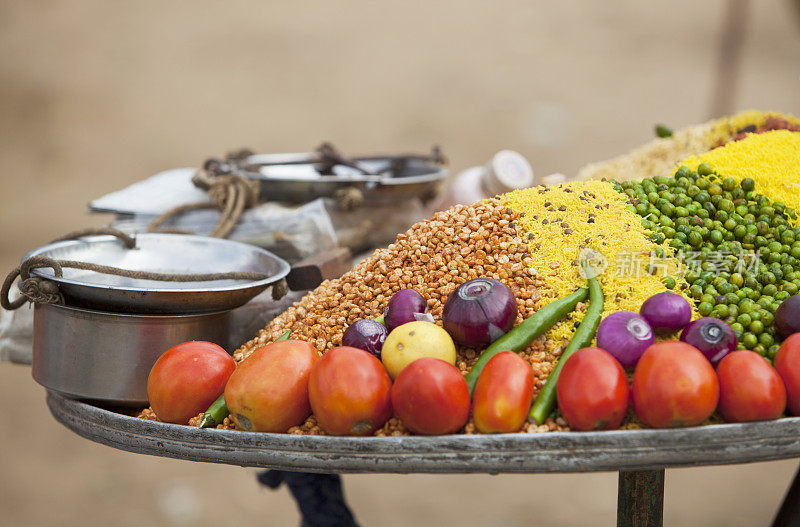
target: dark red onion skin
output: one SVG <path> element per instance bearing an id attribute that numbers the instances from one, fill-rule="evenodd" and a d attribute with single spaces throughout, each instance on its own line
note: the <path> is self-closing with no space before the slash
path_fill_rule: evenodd
<path id="1" fill-rule="evenodd" d="M 794 295 L 783 301 L 775 313 L 775 326 L 778 333 L 783 339 L 787 338 L 792 334 L 800 332 L 800 295 Z"/>
<path id="2" fill-rule="evenodd" d="M 423 296 L 418 292 L 412 289 L 402 289 L 393 295 L 390 299 L 386 308 L 384 321 L 386 328 L 390 331 L 403 324 L 415 321 L 414 313 L 424 313 L 427 308 L 427 303 Z"/>
<path id="3" fill-rule="evenodd" d="M 472 348 L 484 348 L 511 329 L 516 321 L 517 313 L 517 304 L 513 294 L 508 287 L 496 280 L 488 278 L 477 278 L 463 283 L 449 295 L 442 312 L 443 327 L 458 344 Z"/>
<path id="4" fill-rule="evenodd" d="M 690 303 L 684 297 L 672 292 L 666 291 L 652 296 L 645 301 L 640 309 L 640 315 L 646 319 L 655 332 L 663 334 L 673 332 L 684 328 L 691 320 L 692 312 Z"/>
<path id="5" fill-rule="evenodd" d="M 619 311 L 612 314 L 603 319 L 598 327 L 597 336 L 597 347 L 606 351 L 616 358 L 624 368 L 633 368 L 646 349 L 655 343 L 654 331 L 645 318 L 632 311 Z M 630 331 L 631 328 L 638 328 L 644 330 L 638 335 Z"/>
<path id="6" fill-rule="evenodd" d="M 342 339 L 342 345 L 358 348 L 368 352 L 380 359 L 381 357 L 381 350 L 388 333 L 387 328 L 382 324 L 374 320 L 368 319 L 359 319 L 345 329 Z"/>
<path id="7" fill-rule="evenodd" d="M 735 334 L 728 324 L 721 320 L 709 317 L 704 317 L 691 322 L 685 327 L 680 336 L 680 340 L 697 348 L 709 361 L 715 367 L 723 357 L 736 349 L 738 341 Z"/>

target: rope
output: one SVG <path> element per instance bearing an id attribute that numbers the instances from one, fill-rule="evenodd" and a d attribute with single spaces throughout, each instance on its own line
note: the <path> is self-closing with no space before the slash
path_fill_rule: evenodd
<path id="1" fill-rule="evenodd" d="M 160 232 L 159 227 L 168 220 L 189 211 L 198 209 L 217 208 L 221 211 L 221 217 L 209 236 L 221 238 L 227 237 L 236 225 L 245 209 L 252 207 L 258 203 L 259 191 L 259 182 L 236 174 L 227 174 L 211 175 L 199 170 L 192 179 L 194 185 L 208 192 L 211 200 L 210 202 L 192 203 L 178 206 L 163 213 L 153 220 L 148 227 L 148 232 Z"/>
<path id="2" fill-rule="evenodd" d="M 135 248 L 136 245 L 135 238 L 123 232 L 111 227 L 99 227 L 95 228 L 89 228 L 73 231 L 67 234 L 53 240 L 51 243 L 62 241 L 71 240 L 91 235 L 112 235 L 120 240 L 126 248 L 130 249 Z"/>
<path id="3" fill-rule="evenodd" d="M 353 211 L 362 205 L 365 199 L 363 192 L 355 187 L 346 187 L 335 190 L 333 194 L 333 198 L 340 209 L 347 212 Z"/>
<path id="4" fill-rule="evenodd" d="M 40 256 L 35 256 L 26 260 L 8 274 L 0 288 L 0 306 L 4 309 L 9 311 L 17 309 L 29 301 L 47 303 L 58 303 L 63 302 L 63 297 L 58 290 L 57 284 L 48 280 L 37 277 L 30 277 L 30 270 L 39 267 L 48 267 L 52 268 L 56 277 L 62 277 L 62 266 L 57 262 L 49 258 Z M 17 277 L 22 278 L 19 288 L 23 295 L 12 302 L 9 297 L 10 289 Z"/>

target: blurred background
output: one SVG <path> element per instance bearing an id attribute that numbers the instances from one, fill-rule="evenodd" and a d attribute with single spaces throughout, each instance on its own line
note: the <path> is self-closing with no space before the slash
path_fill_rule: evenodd
<path id="1" fill-rule="evenodd" d="M 676 1 L 656 6 L 639 2 L 425 1 L 271 2 L 198 0 L 190 4 L 154 2 L 2 2 L 0 12 L 0 265 L 9 271 L 24 253 L 69 230 L 104 223 L 108 218 L 86 215 L 86 202 L 167 168 L 199 165 L 207 157 L 245 146 L 260 152 L 307 151 L 328 139 L 347 152 L 427 151 L 435 143 L 442 145 L 454 172 L 487 161 L 496 151 L 506 147 L 525 154 L 539 177 L 554 172 L 573 174 L 583 165 L 623 153 L 651 139 L 657 121 L 676 128 L 749 107 L 800 114 L 800 10 L 796 1 Z M 263 525 L 295 525 L 299 517 L 286 490 L 271 493 L 257 486 L 252 470 L 139 456 L 94 444 L 76 436 L 52 420 L 28 367 L 0 363 L 0 414 L 5 416 L 0 435 L 0 512 L 7 525 L 217 525 L 224 521 Z M 362 525 L 612 525 L 616 514 L 616 473 L 575 475 L 492 476 L 362 475 L 343 478 L 350 504 Z M 796 460 L 729 467 L 667 470 L 665 518 L 668 525 L 768 525 L 797 467 Z"/>

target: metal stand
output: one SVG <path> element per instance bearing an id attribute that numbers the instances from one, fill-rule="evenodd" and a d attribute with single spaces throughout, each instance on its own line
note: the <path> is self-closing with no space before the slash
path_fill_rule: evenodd
<path id="1" fill-rule="evenodd" d="M 617 522 L 617 527 L 659 527 L 663 525 L 664 482 L 665 475 L 664 469 L 653 471 L 619 471 Z"/>
<path id="2" fill-rule="evenodd" d="M 800 468 L 786 494 L 779 510 L 778 511 L 772 524 L 773 527 L 788 527 L 795 526 L 800 524 Z"/>

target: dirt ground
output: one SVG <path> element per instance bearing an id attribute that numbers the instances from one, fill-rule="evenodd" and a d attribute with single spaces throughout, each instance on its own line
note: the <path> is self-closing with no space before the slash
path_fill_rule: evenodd
<path id="1" fill-rule="evenodd" d="M 347 152 L 427 150 L 435 143 L 442 145 L 455 171 L 484 162 L 498 149 L 513 148 L 528 156 L 538 176 L 560 171 L 570 175 L 586 163 L 620 154 L 650 139 L 657 121 L 676 127 L 708 119 L 720 98 L 718 57 L 728 1 L 672 2 L 655 7 L 638 2 L 418 1 L 391 4 L 364 1 L 271 3 L 249 1 L 176 3 L 18 2 L 0 0 L 0 266 L 9 270 L 26 251 L 68 231 L 108 220 L 85 214 L 87 201 L 169 167 L 198 165 L 207 157 L 247 145 L 261 152 L 305 151 L 328 139 Z M 295 525 L 299 517 L 286 491 L 271 492 L 258 487 L 252 470 L 147 457 L 121 452 L 83 440 L 53 421 L 46 409 L 43 390 L 30 377 L 30 368 L 0 363 L 0 415 L 7 416 L 0 430 L 0 524 L 23 527 L 46 525 L 219 525 L 221 521 L 265 525 Z M 511 476 L 428 476 L 363 475 L 344 477 L 348 499 L 362 525 L 612 525 L 615 519 L 617 475 L 609 474 Z M 797 467 L 796 460 L 739 466 L 669 470 L 667 474 L 666 525 L 753 526 L 768 525 Z M 800 18 L 795 1 L 749 2 L 741 30 L 742 53 L 738 71 L 723 87 L 731 95 L 726 112 L 754 107 L 800 114 Z"/>

